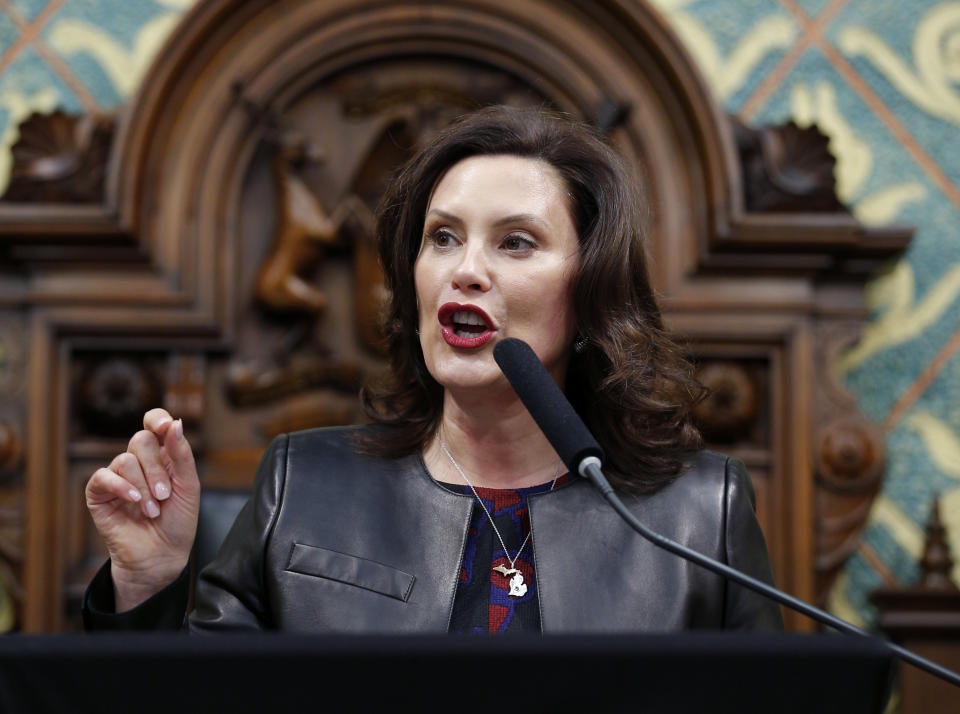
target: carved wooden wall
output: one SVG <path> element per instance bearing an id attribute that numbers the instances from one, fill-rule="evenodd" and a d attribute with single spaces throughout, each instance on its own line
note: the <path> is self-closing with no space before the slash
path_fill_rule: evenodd
<path id="1" fill-rule="evenodd" d="M 16 584 L 21 626 L 34 632 L 73 628 L 79 594 L 103 556 L 83 507 L 82 489 L 88 474 L 122 448 L 144 409 L 160 403 L 184 418 L 207 485 L 248 485 L 263 447 L 276 432 L 358 419 L 355 393 L 364 376 L 383 367 L 375 321 L 383 290 L 371 245 L 371 212 L 389 171 L 439 127 L 464 110 L 492 102 L 553 106 L 599 124 L 636 166 L 654 213 L 651 254 L 667 321 L 686 341 L 713 396 L 698 415 L 712 445 L 745 459 L 757 486 L 759 510 L 780 586 L 805 599 L 820 599 L 858 532 L 881 477 L 882 444 L 829 374 L 832 357 L 855 337 L 864 317 L 860 294 L 867 275 L 907 245 L 907 232 L 865 230 L 835 201 L 831 160 L 822 136 L 790 126 L 760 130 L 739 126 L 721 114 L 685 52 L 655 12 L 637 1 L 507 3 L 500 0 L 383 3 L 360 0 L 202 0 L 168 41 L 127 110 L 115 118 L 36 117 L 23 130 L 14 180 L 0 205 L 0 564 Z M 788 616 L 791 628 L 809 629 L 802 619 Z"/>

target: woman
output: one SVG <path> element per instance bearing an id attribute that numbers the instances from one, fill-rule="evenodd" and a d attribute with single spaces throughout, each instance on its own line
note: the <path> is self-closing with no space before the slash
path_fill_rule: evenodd
<path id="1" fill-rule="evenodd" d="M 386 326 L 392 365 L 391 379 L 362 395 L 373 426 L 308 431 L 278 437 L 262 460 L 251 501 L 238 518 L 215 562 L 200 574 L 190 628 L 201 631 L 259 628 L 357 632 L 649 631 L 689 628 L 779 628 L 779 607 L 647 543 L 633 533 L 584 481 L 570 477 L 492 359 L 493 345 L 509 336 L 528 341 L 604 447 L 610 482 L 632 497 L 633 510 L 652 529 L 768 581 L 772 580 L 764 541 L 754 515 L 752 488 L 741 462 L 702 450 L 690 414 L 702 391 L 664 330 L 647 274 L 643 245 L 641 202 L 621 161 L 590 129 L 551 113 L 494 107 L 467 116 L 442 133 L 398 175 L 383 202 L 378 225 L 380 255 L 392 296 Z M 87 487 L 88 507 L 112 557 L 88 590 L 84 614 L 90 627 L 180 626 L 186 601 L 186 568 L 196 526 L 199 489 L 193 458 L 179 422 L 159 408 L 148 413 L 126 452 L 92 475 Z"/>

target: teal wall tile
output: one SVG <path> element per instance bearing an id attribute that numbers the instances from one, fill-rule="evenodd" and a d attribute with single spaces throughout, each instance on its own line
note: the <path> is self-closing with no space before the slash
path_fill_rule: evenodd
<path id="1" fill-rule="evenodd" d="M 49 4 L 50 0 L 11 0 L 11 4 L 20 12 L 24 19 L 29 20 L 35 19 L 38 14 Z"/>
<path id="2" fill-rule="evenodd" d="M 172 27 L 180 12 L 155 2 L 130 2 L 126 0 L 89 0 L 85 2 L 67 3 L 54 14 L 43 30 L 43 37 L 48 46 L 58 53 L 74 73 L 83 80 L 91 94 L 102 107 L 111 108 L 117 106 L 135 91 L 136 70 L 145 68 L 152 56 L 151 50 L 158 27 Z"/>
<path id="3" fill-rule="evenodd" d="M 872 623 L 876 618 L 876 609 L 869 601 L 869 593 L 884 585 L 883 579 L 863 558 L 859 553 L 854 553 L 848 560 L 845 567 L 846 585 L 843 594 L 849 602 L 867 621 Z"/>
<path id="4" fill-rule="evenodd" d="M 739 114 L 746 103 L 756 90 L 762 79 L 775 69 L 782 59 L 787 49 L 767 53 L 764 57 L 749 73 L 744 83 L 732 94 L 723 101 L 724 109 L 733 114 Z"/>
<path id="5" fill-rule="evenodd" d="M 830 4 L 831 0 L 794 0 L 798 6 L 802 9 L 809 19 L 816 19 Z"/>
<path id="6" fill-rule="evenodd" d="M 723 54 L 727 54 L 735 48 L 755 24 L 760 19 L 772 16 L 790 17 L 786 10 L 774 0 L 741 0 L 737 2 L 717 2 L 713 0 L 695 0 L 682 4 L 683 11 L 697 18 L 707 29 Z"/>
<path id="7" fill-rule="evenodd" d="M 108 110 L 121 104 L 125 97 L 122 91 L 122 84 L 119 88 L 115 79 L 111 78 L 103 63 L 97 56 L 85 48 L 72 52 L 57 51 L 64 62 L 77 77 L 81 77 L 85 87 L 101 108 Z M 91 47 L 102 47 L 107 44 L 101 37 L 95 38 L 91 37 L 90 42 Z M 48 25 L 44 34 L 46 39 L 56 32 L 57 24 Z"/>
<path id="8" fill-rule="evenodd" d="M 152 0 L 73 0 L 67 2 L 52 16 L 57 19 L 81 19 L 103 28 L 109 28 L 111 34 L 126 40 L 132 39 L 148 21 L 160 14 L 172 12 L 171 3 L 155 2 Z"/>
<path id="9" fill-rule="evenodd" d="M 864 219 L 912 225 L 916 228 L 912 244 L 890 277 L 876 281 L 875 292 L 880 295 L 867 334 L 886 335 L 866 359 L 846 367 L 842 377 L 867 416 L 881 423 L 960 329 L 960 210 L 953 191 L 944 190 L 924 160 L 916 160 L 893 129 L 860 94 L 864 85 L 886 108 L 954 187 L 960 186 L 960 122 L 945 113 L 955 95 L 960 107 L 960 82 L 956 81 L 956 54 L 949 54 L 960 36 L 960 4 L 927 0 L 905 3 L 894 0 L 851 0 L 826 27 L 826 37 L 858 76 L 858 86 L 852 86 L 820 48 L 813 44 L 752 118 L 754 124 L 781 123 L 797 116 L 812 115 L 836 140 L 830 145 L 839 156 L 838 175 L 845 199 Z M 960 475 L 942 466 L 960 447 L 960 358 L 956 354 L 936 379 L 886 435 L 887 463 L 882 496 L 899 521 L 872 520 L 864 534 L 865 541 L 897 578 L 908 583 L 918 572 L 914 555 L 935 493 L 957 488 Z M 731 0 L 712 3 L 681 3 L 684 10 L 694 14 L 728 53 L 740 37 L 722 18 L 729 17 L 742 27 L 770 8 L 746 10 L 744 4 Z M 870 623 L 876 614 L 867 596 L 883 582 L 868 561 L 857 554 L 845 565 L 841 596 Z M 777 57 L 766 57 L 739 90 L 723 99 L 727 109 L 737 111 L 776 64 Z M 941 53 L 932 64 L 934 79 L 918 71 L 913 46 L 924 31 Z M 872 56 L 851 52 L 851 27 L 870 33 Z M 828 7 L 828 0 L 794 0 L 813 19 Z M 918 321 L 928 303 L 939 295 L 942 307 L 925 324 Z M 949 10 L 959 16 L 934 28 L 929 17 Z M 883 70 L 874 55 L 900 60 L 898 71 Z M 937 91 L 947 99 L 938 107 L 924 106 L 923 97 Z M 938 447 L 924 429 L 938 433 Z M 901 200 L 889 200 L 899 189 Z"/>
<path id="10" fill-rule="evenodd" d="M 920 179 L 926 175 L 903 148 L 898 140 L 820 50 L 813 47 L 797 62 L 777 89 L 752 119 L 757 123 L 781 123 L 796 117 L 803 96 L 813 104 L 813 117 L 829 134 L 831 130 L 829 122 L 834 115 L 854 141 L 850 146 L 833 143 L 830 148 L 838 158 L 838 164 L 845 161 L 844 149 L 859 147 L 859 152 L 848 154 L 851 163 L 870 166 L 856 181 L 837 188 L 848 191 L 848 200 L 854 203 L 866 195 L 886 186 L 892 180 Z"/>
<path id="11" fill-rule="evenodd" d="M 857 399 L 858 405 L 866 416 L 879 423 L 888 417 L 892 408 L 911 387 L 926 366 L 941 350 L 956 330 L 960 329 L 960 318 L 956 315 L 960 309 L 960 298 L 953 300 L 942 317 L 921 335 L 907 342 L 890 347 L 877 353 L 861 366 L 844 376 L 844 384 Z M 888 445 L 888 450 L 893 451 L 893 447 Z"/>
<path id="12" fill-rule="evenodd" d="M 933 182 L 924 177 L 923 182 L 926 193 L 926 199 L 905 206 L 898 217 L 898 221 L 916 227 L 914 238 L 906 254 L 914 273 L 916 285 L 916 300 L 923 300 L 935 287 L 943 285 L 942 281 L 960 261 L 960 208 L 943 194 Z"/>
<path id="13" fill-rule="evenodd" d="M 897 509 L 899 522 L 907 521 L 915 547 L 922 539 L 934 497 L 956 491 L 960 486 L 960 409 L 960 354 L 955 354 L 935 379 L 891 430 L 886 440 L 887 462 L 882 494 Z M 902 535 L 897 534 L 898 527 L 874 522 L 865 531 L 863 538 L 900 582 L 907 584 L 914 582 L 920 575 L 919 565 L 913 554 L 907 551 Z M 849 577 L 843 593 L 851 603 L 861 603 L 858 607 L 866 617 L 872 618 L 874 612 L 864 605 L 871 590 L 876 587 L 875 578 L 867 573 L 869 566 L 856 557 L 848 562 L 846 570 Z"/>
<path id="14" fill-rule="evenodd" d="M 918 414 L 931 415 L 939 419 L 953 430 L 960 445 L 960 349 L 947 362 L 945 366 L 917 401 L 910 413 L 903 420 L 906 425 L 919 433 L 923 433 L 919 424 L 911 424 L 915 421 L 919 422 Z M 960 461 L 954 464 L 956 471 L 960 473 Z M 953 484 L 960 487 L 960 479 Z"/>
<path id="15" fill-rule="evenodd" d="M 862 538 L 881 559 L 900 583 L 911 583 L 916 582 L 921 573 L 920 567 L 912 555 L 908 553 L 887 527 L 874 522 L 866 528 Z"/>
<path id="16" fill-rule="evenodd" d="M 0 132 L 5 131 L 12 107 L 21 101 L 45 92 L 57 97 L 57 105 L 68 111 L 81 112 L 83 107 L 71 90 L 60 80 L 43 59 L 31 49 L 27 48 L 7 67 L 6 72 L 0 73 Z"/>
<path id="17" fill-rule="evenodd" d="M 826 36 L 833 44 L 838 45 L 838 39 L 848 27 L 857 27 L 867 29 L 880 37 L 899 55 L 906 58 L 910 57 L 917 27 L 921 20 L 935 7 L 948 4 L 941 0 L 850 0 L 835 16 L 826 31 Z"/>
<path id="18" fill-rule="evenodd" d="M 721 101 L 728 110 L 736 113 L 766 74 L 775 67 L 787 50 L 800 34 L 800 28 L 794 17 L 779 4 L 771 0 L 745 0 L 741 2 L 712 2 L 708 0 L 696 0 L 689 2 L 676 2 L 672 0 L 654 0 L 659 6 L 706 74 L 708 80 Z"/>
<path id="19" fill-rule="evenodd" d="M 903 302 L 903 310 L 891 311 L 885 306 L 874 314 L 872 324 L 876 330 L 880 325 L 898 335 L 909 335 L 922 325 L 919 320 L 942 295 L 945 300 L 936 318 L 918 334 L 906 340 L 888 340 L 874 354 L 845 373 L 844 383 L 858 398 L 858 403 L 866 415 L 879 422 L 884 420 L 891 409 L 960 328 L 960 244 L 956 230 L 960 223 L 960 210 L 943 196 L 929 181 L 923 181 L 929 198 L 906 208 L 900 216 L 902 223 L 917 226 L 914 239 L 905 256 L 906 265 L 899 270 L 908 270 L 914 285 L 912 292 L 907 281 L 892 283 L 884 293 L 885 299 Z"/>
<path id="20" fill-rule="evenodd" d="M 921 530 L 929 518 L 931 503 L 935 494 L 942 493 L 959 485 L 956 479 L 939 468 L 936 464 L 915 418 L 920 414 L 937 417 L 925 408 L 918 405 L 895 426 L 887 440 L 887 468 L 882 492 Z"/>
<path id="21" fill-rule="evenodd" d="M 781 123 L 796 115 L 798 95 L 806 96 L 814 104 L 813 119 L 828 132 L 838 121 L 851 140 L 831 143 L 831 148 L 838 157 L 838 184 L 847 162 L 865 169 L 848 173 L 845 189 L 848 201 L 855 210 L 861 202 L 899 184 L 915 184 L 920 196 L 904 202 L 892 218 L 898 222 L 912 224 L 918 228 L 907 256 L 915 271 L 918 296 L 922 296 L 948 270 L 950 261 L 960 260 L 960 244 L 955 240 L 960 210 L 933 180 L 927 170 L 917 162 L 887 125 L 876 115 L 819 50 L 814 49 L 805 54 L 754 118 L 757 123 Z"/>
<path id="22" fill-rule="evenodd" d="M 960 142 L 956 138 L 960 131 L 960 84 L 957 80 L 957 54 L 952 48 L 960 39 L 960 5 L 939 2 L 897 3 L 866 3 L 861 0 L 847 7 L 828 32 L 829 38 L 884 103 L 898 118 L 918 143 L 937 163 L 955 185 L 960 183 Z M 915 55 L 915 45 L 928 55 L 922 60 Z M 878 8 L 868 13 L 866 8 Z"/>
<path id="23" fill-rule="evenodd" d="M 0 9 L 0 56 L 18 39 L 19 32 L 11 17 Z"/>

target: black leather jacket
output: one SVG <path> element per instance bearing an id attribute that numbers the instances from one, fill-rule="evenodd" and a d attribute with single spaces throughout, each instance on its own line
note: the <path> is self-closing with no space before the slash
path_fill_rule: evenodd
<path id="1" fill-rule="evenodd" d="M 357 455 L 348 437 L 352 428 L 310 430 L 276 438 L 269 448 L 258 471 L 254 495 L 238 517 L 216 560 L 199 575 L 190 629 L 196 631 L 274 628 L 299 632 L 400 633 L 447 632 L 474 498 L 448 491 L 431 478 L 418 454 L 392 461 Z M 694 628 L 782 628 L 779 606 L 658 548 L 634 533 L 584 479 L 573 479 L 569 484 L 528 499 L 543 633 L 667 631 Z M 765 543 L 755 515 L 753 489 L 741 461 L 703 450 L 691 456 L 689 469 L 680 478 L 653 494 L 626 499 L 637 518 L 659 533 L 770 583 L 772 578 Z"/>

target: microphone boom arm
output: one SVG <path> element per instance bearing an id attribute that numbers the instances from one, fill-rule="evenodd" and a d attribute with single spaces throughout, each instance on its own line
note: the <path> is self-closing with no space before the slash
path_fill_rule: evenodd
<path id="1" fill-rule="evenodd" d="M 505 338 L 494 346 L 494 358 L 532 417 L 568 468 L 590 480 L 614 509 L 636 532 L 656 546 L 694 563 L 839 631 L 849 634 L 870 637 L 874 635 L 729 566 L 686 547 L 648 529 L 629 511 L 616 494 L 601 471 L 603 451 L 529 345 L 515 338 Z M 956 686 L 960 686 L 960 675 L 881 637 L 876 637 L 898 658 Z"/>
<path id="2" fill-rule="evenodd" d="M 805 615 L 823 624 L 848 634 L 870 637 L 875 637 L 866 631 L 763 582 L 722 563 L 667 538 L 647 528 L 630 512 L 617 495 L 601 471 L 599 458 L 587 457 L 580 462 L 579 473 L 590 480 L 619 515 L 640 535 L 655 545 L 705 568 Z M 891 652 L 902 660 L 956 686 L 960 686 L 960 675 L 883 638 L 877 638 L 885 644 Z"/>

